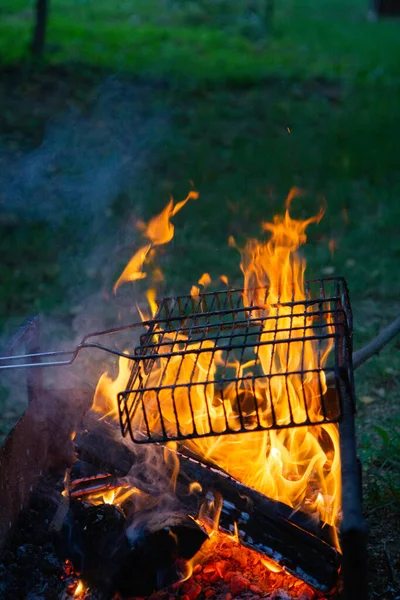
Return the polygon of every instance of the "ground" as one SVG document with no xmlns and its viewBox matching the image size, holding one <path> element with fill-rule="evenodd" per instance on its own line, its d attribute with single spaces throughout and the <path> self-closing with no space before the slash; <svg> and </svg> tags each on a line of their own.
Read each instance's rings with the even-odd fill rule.
<svg viewBox="0 0 400 600">
<path fill-rule="evenodd" d="M 158 293 L 187 292 L 205 270 L 215 279 L 225 273 L 233 285 L 241 282 L 237 252 L 226 243 L 230 234 L 239 242 L 260 232 L 260 224 L 282 209 L 286 194 L 293 185 L 306 191 L 294 206 L 294 214 L 309 215 L 326 202 L 327 211 L 320 225 L 311 227 L 304 253 L 308 261 L 307 276 L 343 275 L 349 283 L 354 315 L 354 344 L 357 349 L 397 315 L 400 297 L 398 224 L 400 219 L 400 114 L 397 108 L 400 88 L 398 21 L 367 22 L 367 3 L 339 0 L 293 3 L 287 0 L 277 6 L 272 31 L 266 29 L 261 2 L 179 2 L 165 1 L 125 2 L 64 0 L 53 3 L 46 56 L 41 64 L 31 64 L 26 51 L 32 24 L 30 1 L 13 0 L 0 7 L 0 252 L 0 311 L 4 340 L 26 316 L 40 311 L 47 323 L 67 339 L 84 333 L 106 306 L 107 324 L 113 321 L 112 284 L 138 243 L 135 218 L 147 219 L 162 208 L 171 194 L 179 201 L 193 184 L 201 194 L 175 217 L 175 238 L 160 258 L 166 278 Z M 399 557 L 399 549 L 388 539 L 400 507 L 400 479 L 399 342 L 395 342 L 356 373 L 359 448 L 364 464 L 366 510 L 371 513 L 374 544 L 386 589 L 375 587 L 376 597 L 394 597 L 388 586 L 397 587 L 385 565 L 388 551 Z M 23 408 L 3 385 L 0 389 L 0 434 L 4 437 Z M 124 293 L 138 299 L 141 283 Z M 394 577 L 399 577 L 400 566 L 393 557 Z"/>
</svg>

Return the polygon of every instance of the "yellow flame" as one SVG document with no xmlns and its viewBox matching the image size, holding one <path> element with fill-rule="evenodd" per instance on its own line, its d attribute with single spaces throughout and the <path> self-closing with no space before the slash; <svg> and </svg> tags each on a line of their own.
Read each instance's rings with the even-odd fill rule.
<svg viewBox="0 0 400 600">
<path fill-rule="evenodd" d="M 199 297 L 200 292 L 200 288 L 198 286 L 194 285 L 192 285 L 190 292 L 190 294 L 192 298 L 196 298 Z"/>
<path fill-rule="evenodd" d="M 79 598 L 83 599 L 86 591 L 84 586 L 81 580 L 78 583 L 77 587 L 75 589 L 73 596 L 75 598 Z"/>
<path fill-rule="evenodd" d="M 142 271 L 142 268 L 146 258 L 151 248 L 150 243 L 148 245 L 141 247 L 134 255 L 127 265 L 119 278 L 115 284 L 113 290 L 115 294 L 120 284 L 127 281 L 133 281 L 146 278 L 147 274 Z"/>
<path fill-rule="evenodd" d="M 111 505 L 114 504 L 115 494 L 115 490 L 113 489 L 110 490 L 102 494 L 103 498 L 103 503 Z"/>
<path fill-rule="evenodd" d="M 129 378 L 131 369 L 130 362 L 127 358 L 119 357 L 118 374 L 116 378 L 112 379 L 108 372 L 102 374 L 97 384 L 93 401 L 92 410 L 101 413 L 103 417 L 110 417 L 118 420 L 118 409 L 116 400 L 118 393 L 125 389 L 127 383 Z"/>
<path fill-rule="evenodd" d="M 96 492 L 86 497 L 86 501 L 87 501 L 96 506 L 102 504 L 106 504 L 118 506 L 120 507 L 125 501 L 133 495 L 140 495 L 142 492 L 138 489 L 132 486 L 128 485 L 121 485 L 121 486 L 105 491 Z"/>
<path fill-rule="evenodd" d="M 225 275 L 220 275 L 220 280 L 227 286 L 229 285 L 229 281 L 227 276 Z"/>
<path fill-rule="evenodd" d="M 281 566 L 279 564 L 272 560 L 265 557 L 264 556 L 261 560 L 262 564 L 269 570 L 272 572 L 277 573 L 283 570 Z"/>
<path fill-rule="evenodd" d="M 196 492 L 200 492 L 202 491 L 202 487 L 200 483 L 198 482 L 191 482 L 189 485 L 189 493 L 191 494 Z"/>
<path fill-rule="evenodd" d="M 152 289 L 147 290 L 146 295 L 151 311 L 151 313 L 153 317 L 157 314 L 158 308 L 156 301 L 156 289 L 154 288 L 150 288 Z"/>
<path fill-rule="evenodd" d="M 240 541 L 239 537 L 239 533 L 237 523 L 235 520 L 234 525 L 234 531 L 232 536 L 235 541 L 239 543 Z"/>
</svg>

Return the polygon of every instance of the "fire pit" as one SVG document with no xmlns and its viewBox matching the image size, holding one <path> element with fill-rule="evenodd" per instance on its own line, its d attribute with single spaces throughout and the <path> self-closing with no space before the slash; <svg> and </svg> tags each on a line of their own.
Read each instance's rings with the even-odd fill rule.
<svg viewBox="0 0 400 600">
<path fill-rule="evenodd" d="M 13 362 L 23 366 L 71 364 L 82 348 L 96 347 L 120 356 L 120 372 L 115 380 L 104 374 L 97 387 L 92 414 L 77 430 L 74 440 L 78 462 L 65 476 L 63 496 L 51 526 L 64 539 L 62 552 L 82 574 L 83 588 L 73 592 L 83 599 L 86 588 L 102 588 L 106 598 L 144 596 L 168 588 L 166 599 L 179 587 L 181 596 L 213 598 L 217 593 L 211 583 L 220 579 L 229 590 L 225 595 L 253 594 L 259 598 L 311 598 L 329 594 L 366 599 L 366 529 L 361 510 L 361 482 L 354 435 L 354 393 L 351 307 L 346 282 L 338 277 L 303 282 L 304 266 L 295 249 L 305 241 L 305 228 L 315 219 L 293 221 L 287 213 L 263 227 L 273 234 L 266 244 L 251 240 L 241 252 L 245 288 L 208 292 L 194 285 L 189 295 L 163 299 L 158 303 L 149 295 L 154 316 L 136 324 L 88 335 L 74 352 L 53 352 L 3 359 L 3 368 Z M 170 205 L 149 224 L 144 235 L 151 241 L 137 252 L 118 282 L 143 278 L 142 267 L 153 248 L 172 239 L 170 219 L 183 204 Z M 135 351 L 122 351 L 112 342 L 119 334 L 140 327 L 145 330 Z M 115 434 L 118 420 L 126 443 Z M 103 420 L 95 422 L 93 415 L 101 411 Z M 108 550 L 97 553 L 107 538 Z M 257 583 L 250 583 L 255 572 L 259 573 Z M 284 589 L 297 589 L 295 597 Z"/>
</svg>

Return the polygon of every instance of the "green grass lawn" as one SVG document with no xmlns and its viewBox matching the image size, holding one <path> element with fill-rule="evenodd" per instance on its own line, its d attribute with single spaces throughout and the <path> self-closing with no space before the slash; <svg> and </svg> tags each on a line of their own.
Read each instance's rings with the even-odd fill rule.
<svg viewBox="0 0 400 600">
<path fill-rule="evenodd" d="M 250 2 L 194 2 L 85 0 L 54 0 L 50 17 L 46 57 L 35 73 L 22 70 L 21 79 L 14 78 L 17 65 L 27 66 L 27 48 L 32 28 L 31 1 L 3 0 L 0 9 L 0 60 L 4 75 L 0 81 L 1 145 L 18 153 L 41 145 L 47 122 L 71 105 L 88 113 L 95 102 L 97 85 L 110 73 L 143 87 L 147 114 L 168 114 L 168 131 L 159 143 L 140 182 L 112 202 L 109 226 L 116 229 L 134 212 L 146 220 L 161 209 L 172 193 L 177 200 L 183 198 L 193 180 L 201 199 L 186 206 L 176 218 L 176 236 L 161 259 L 167 279 L 161 291 L 185 293 L 205 270 L 216 278 L 224 272 L 235 285 L 241 280 L 237 253 L 226 244 L 230 233 L 239 241 L 259 233 L 259 224 L 281 210 L 287 193 L 293 184 L 307 190 L 303 200 L 295 202 L 294 211 L 303 216 L 315 211 L 324 196 L 328 209 L 320 225 L 311 227 L 306 249 L 309 278 L 333 273 L 347 277 L 355 315 L 355 347 L 361 345 L 398 314 L 400 293 L 399 261 L 400 257 L 400 44 L 399 21 L 366 22 L 367 2 L 359 0 L 286 1 L 278 3 L 272 34 L 266 35 L 261 10 L 249 11 Z M 76 247 L 74 222 L 50 227 L 46 222 L 28 222 L 17 215 L 15 221 L 1 221 L 2 286 L 0 305 L 4 318 L 21 318 L 34 311 L 69 312 L 68 281 L 88 292 L 83 270 L 71 266 L 59 271 L 60 255 L 68 254 L 68 246 Z M 399 443 L 399 342 L 358 372 L 357 387 L 361 400 L 361 422 L 369 424 L 373 418 L 380 419 L 387 436 L 366 426 L 362 429 L 362 449 L 376 485 L 368 489 L 378 503 L 393 498 L 400 488 L 398 467 L 388 462 L 390 485 L 379 486 L 381 456 L 391 456 Z M 92 287 L 109 287 L 134 248 L 133 243 L 113 259 L 115 267 L 108 266 L 109 279 L 95 278 Z M 337 249 L 332 257 L 327 244 L 334 241 Z"/>
<path fill-rule="evenodd" d="M 179 77 L 179 83 L 198 86 L 202 83 L 256 83 L 269 75 L 309 77 L 339 77 L 347 81 L 398 82 L 398 58 L 400 49 L 397 22 L 367 23 L 366 18 L 366 1 L 358 0 L 350 4 L 340 0 L 324 0 L 316 4 L 310 0 L 299 2 L 286 1 L 278 4 L 274 20 L 274 36 L 266 36 L 261 1 L 204 0 L 174 2 L 170 0 L 152 0 L 111 2 L 107 0 L 60 0 L 52 3 L 49 26 L 47 59 L 52 65 L 73 61 L 104 67 L 108 69 L 161 78 Z M 5 1 L 0 8 L 1 24 L 0 35 L 0 63 L 9 64 L 24 57 L 32 28 L 32 2 L 28 0 Z"/>
</svg>

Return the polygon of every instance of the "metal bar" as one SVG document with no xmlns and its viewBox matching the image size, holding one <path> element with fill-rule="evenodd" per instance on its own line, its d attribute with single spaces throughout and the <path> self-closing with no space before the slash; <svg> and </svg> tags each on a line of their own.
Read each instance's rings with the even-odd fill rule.
<svg viewBox="0 0 400 600">
<path fill-rule="evenodd" d="M 240 338 L 246 336 L 242 331 L 235 332 L 239 328 L 245 330 L 254 326 L 255 330 L 246 335 L 259 336 L 260 332 L 256 330 L 269 321 L 276 321 L 277 317 L 270 317 L 265 319 L 247 320 L 229 323 L 217 322 L 211 327 L 207 325 L 200 325 L 191 327 L 190 332 L 196 336 L 201 334 L 217 332 L 216 337 L 209 335 L 207 339 L 211 340 L 216 339 L 220 341 L 225 339 L 229 341 L 235 338 Z M 288 332 L 289 336 L 285 341 L 298 341 L 310 339 L 309 334 L 305 333 L 299 338 L 293 338 L 290 333 L 304 331 L 304 329 L 312 331 L 331 328 L 331 324 L 327 323 L 317 324 L 303 326 L 285 327 L 277 328 L 280 334 Z M 167 336 L 167 341 L 163 341 L 164 335 L 161 340 L 153 344 L 149 343 L 142 343 L 136 347 L 136 351 L 153 347 L 158 348 L 164 346 L 170 346 L 171 342 Z M 185 329 L 176 328 L 165 333 L 170 334 L 177 332 L 186 335 L 190 328 L 186 325 Z M 321 311 L 317 316 L 329 316 L 342 311 L 338 310 L 336 311 Z M 311 320 L 315 313 L 311 314 L 303 313 L 305 314 L 295 314 L 296 318 L 303 318 Z M 224 330 L 231 331 L 225 335 L 219 335 L 220 329 Z M 199 341 L 199 337 L 191 337 L 187 340 L 195 342 Z M 278 318 L 278 322 L 287 318 L 281 315 Z"/>
<path fill-rule="evenodd" d="M 35 315 L 25 320 L 13 336 L 6 348 L 6 350 L 9 355 L 16 351 L 17 348 L 24 346 L 26 351 L 25 355 L 18 355 L 23 361 L 19 367 L 26 368 L 27 391 L 28 403 L 32 402 L 33 400 L 41 397 L 43 393 L 43 375 L 40 369 L 29 369 L 29 358 L 40 355 L 40 324 L 38 315 Z M 33 359 L 36 364 L 39 359 Z"/>
<path fill-rule="evenodd" d="M 28 404 L 35 400 L 42 398 L 44 389 L 43 372 L 39 369 L 31 369 L 27 368 L 27 386 Z M 40 353 L 40 325 L 39 316 L 36 316 L 31 323 L 31 331 L 32 333 L 26 344 L 26 351 L 30 354 L 36 354 Z"/>
<path fill-rule="evenodd" d="M 151 437 L 146 437 L 142 431 L 137 431 L 132 428 L 129 429 L 132 431 L 132 441 L 136 443 L 163 443 L 171 441 L 178 441 L 211 437 L 218 437 L 222 435 L 230 435 L 235 434 L 264 432 L 272 430 L 279 430 L 309 426 L 315 426 L 333 423 L 337 423 L 337 420 L 327 419 L 322 419 L 311 422 L 291 423 L 281 425 L 277 423 L 270 426 L 255 426 L 251 428 L 244 427 L 239 429 L 228 428 L 222 432 L 207 432 L 203 434 L 195 433 L 185 435 L 184 438 L 181 436 L 168 435 L 167 439 L 162 436 L 158 436 L 155 434 L 151 434 Z"/>
<path fill-rule="evenodd" d="M 338 383 L 343 405 L 343 417 L 339 427 L 342 485 L 342 519 L 340 529 L 340 539 L 343 556 L 342 572 L 343 576 L 345 600 L 367 600 L 368 596 L 367 569 L 367 548 L 368 526 L 362 514 L 361 485 L 361 476 L 359 464 L 357 457 L 356 443 L 351 384 L 348 379 L 346 371 L 342 370 Z"/>
<path fill-rule="evenodd" d="M 208 385 L 208 384 L 233 383 L 237 381 L 250 381 L 253 379 L 267 379 L 282 378 L 288 376 L 301 376 L 301 375 L 314 373 L 319 374 L 325 370 L 321 368 L 314 368 L 312 369 L 308 369 L 304 371 L 298 370 L 294 370 L 286 372 L 268 373 L 262 373 L 258 375 L 253 375 L 238 377 L 237 376 L 231 377 L 227 377 L 223 380 L 219 379 L 215 379 L 209 380 L 205 379 L 190 383 L 189 382 L 168 384 L 160 386 L 153 386 L 124 390 L 129 393 L 136 392 L 156 391 L 162 389 L 169 389 L 183 387 L 192 387 Z M 333 367 L 327 371 L 334 373 Z"/>
<path fill-rule="evenodd" d="M 340 334 L 336 333 L 330 333 L 332 334 L 315 335 L 311 335 L 306 338 L 301 337 L 297 338 L 289 338 L 269 340 L 257 342 L 258 347 L 266 346 L 270 345 L 275 346 L 279 344 L 296 343 L 294 342 L 308 341 L 324 339 L 336 339 L 340 337 Z M 157 357 L 160 358 L 166 358 L 176 356 L 181 356 L 182 354 L 200 354 L 210 350 L 206 348 L 199 348 L 189 347 L 189 349 L 185 351 L 180 350 L 169 352 L 159 353 Z M 218 349 L 225 351 L 239 350 L 242 348 L 249 348 L 253 346 L 251 344 L 235 343 L 236 344 L 218 346 Z M 141 355 L 130 355 L 115 351 L 111 351 L 111 348 L 109 351 L 115 354 L 136 360 L 143 358 Z M 100 347 L 97 345 L 93 345 L 93 347 Z M 281 332 L 278 328 L 277 333 Z M 108 350 L 103 347 L 102 349 Z"/>
</svg>

